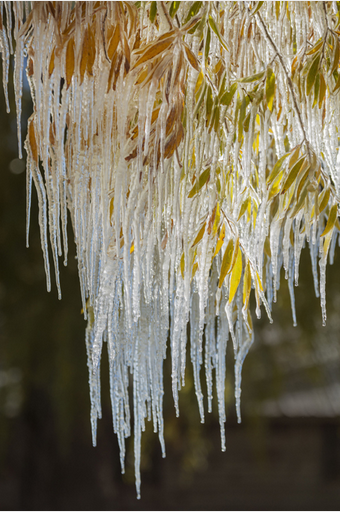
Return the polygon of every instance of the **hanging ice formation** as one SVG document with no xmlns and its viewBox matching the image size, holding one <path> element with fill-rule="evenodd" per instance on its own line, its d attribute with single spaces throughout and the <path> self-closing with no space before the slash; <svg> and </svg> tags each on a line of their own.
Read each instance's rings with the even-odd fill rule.
<svg viewBox="0 0 340 512">
<path fill-rule="evenodd" d="M 173 397 L 178 415 L 178 392 L 184 384 L 186 355 L 188 341 L 200 414 L 204 422 L 201 367 L 205 366 L 209 412 L 215 385 L 220 417 L 222 446 L 224 450 L 225 405 L 224 400 L 226 346 L 230 338 L 235 352 L 235 390 L 237 413 L 240 419 L 241 366 L 253 340 L 249 295 L 254 289 L 257 317 L 262 303 L 270 320 L 283 266 L 288 282 L 295 324 L 294 289 L 298 279 L 300 253 L 305 243 L 309 243 L 316 294 L 321 296 L 322 320 L 326 321 L 325 274 L 328 252 L 333 254 L 339 232 L 340 160 L 338 132 L 340 115 L 339 32 L 339 2 L 2 2 L 0 34 L 6 107 L 10 57 L 14 53 L 14 79 L 20 153 L 20 126 L 24 57 L 34 107 L 25 144 L 27 155 L 27 227 L 29 223 L 32 180 L 39 199 L 39 219 L 48 290 L 50 286 L 49 243 L 52 251 L 59 295 L 59 257 L 67 261 L 67 208 L 71 216 L 76 244 L 83 309 L 88 321 L 86 340 L 89 371 L 93 444 L 96 440 L 97 419 L 101 417 L 100 392 L 100 361 L 104 341 L 109 355 L 113 425 L 121 449 L 121 464 L 124 471 L 125 439 L 130 433 L 129 380 L 133 376 L 133 410 L 136 486 L 140 494 L 140 443 L 146 420 L 152 420 L 165 456 L 163 433 L 163 362 L 170 339 Z"/>
</svg>

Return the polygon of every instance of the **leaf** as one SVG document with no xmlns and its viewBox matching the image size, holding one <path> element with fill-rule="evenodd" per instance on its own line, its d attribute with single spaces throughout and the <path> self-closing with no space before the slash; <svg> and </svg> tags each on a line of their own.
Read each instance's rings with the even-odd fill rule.
<svg viewBox="0 0 340 512">
<path fill-rule="evenodd" d="M 249 196 L 248 196 L 242 204 L 240 210 L 239 215 L 237 221 L 241 220 L 240 219 L 246 211 L 249 205 L 250 203 L 251 205 L 251 200 Z"/>
<path fill-rule="evenodd" d="M 247 262 L 244 275 L 243 288 L 243 303 L 245 308 L 249 307 L 248 306 L 251 289 L 251 279 L 250 264 L 248 259 Z"/>
<path fill-rule="evenodd" d="M 225 236 L 225 225 L 224 223 L 221 229 L 219 238 L 217 242 L 215 251 L 213 257 L 214 258 L 217 256 L 223 244 Z"/>
<path fill-rule="evenodd" d="M 319 101 L 318 105 L 319 109 L 321 108 L 325 97 L 326 91 L 326 85 L 324 77 L 322 73 L 320 73 L 320 77 L 319 96 Z"/>
<path fill-rule="evenodd" d="M 31 151 L 33 159 L 37 165 L 38 163 L 38 150 L 35 133 L 33 118 L 29 123 L 28 132 L 29 144 Z"/>
<path fill-rule="evenodd" d="M 333 91 L 333 95 L 340 87 L 340 74 L 339 74 L 336 84 L 336 85 Z"/>
<path fill-rule="evenodd" d="M 331 207 L 329 214 L 326 226 L 323 232 L 320 236 L 322 237 L 329 233 L 330 231 L 334 226 L 337 216 L 337 210 L 338 206 L 339 205 L 335 204 Z"/>
<path fill-rule="evenodd" d="M 181 257 L 180 264 L 181 274 L 183 279 L 184 279 L 185 263 L 185 259 L 184 252 L 183 252 Z"/>
<path fill-rule="evenodd" d="M 258 12 L 264 3 L 264 1 L 258 1 L 255 7 L 254 6 L 254 10 L 252 10 L 250 14 L 253 16 Z"/>
<path fill-rule="evenodd" d="M 275 75 L 272 69 L 273 68 L 268 67 L 267 69 L 266 86 L 266 95 L 267 105 L 268 109 L 272 112 L 273 108 L 273 104 L 275 93 Z"/>
<path fill-rule="evenodd" d="M 322 39 L 316 43 L 312 49 L 307 52 L 306 53 L 307 56 L 311 55 L 315 53 L 320 49 L 323 44 L 323 40 Z"/>
<path fill-rule="evenodd" d="M 312 108 L 314 108 L 318 101 L 319 94 L 320 82 L 320 74 L 318 73 L 315 80 L 314 85 L 314 99 L 313 103 Z"/>
<path fill-rule="evenodd" d="M 206 227 L 206 223 L 205 221 L 198 233 L 191 247 L 193 247 L 199 243 L 203 237 Z"/>
<path fill-rule="evenodd" d="M 200 71 L 200 69 L 198 61 L 193 53 L 186 43 L 184 43 L 184 47 L 186 56 L 188 60 L 191 65 L 196 71 Z"/>
<path fill-rule="evenodd" d="M 234 83 L 233 83 L 228 91 L 224 93 L 220 100 L 220 102 L 222 105 L 229 106 L 231 103 L 238 86 L 237 82 L 236 82 Z"/>
<path fill-rule="evenodd" d="M 217 36 L 221 44 L 224 48 L 225 50 L 229 51 L 229 49 L 226 42 L 221 35 L 217 26 L 214 20 L 210 14 L 209 17 L 208 21 L 211 28 Z"/>
<path fill-rule="evenodd" d="M 52 52 L 49 65 L 49 78 L 50 78 L 54 70 L 55 53 L 55 46 L 52 51 Z"/>
<path fill-rule="evenodd" d="M 75 66 L 74 45 L 74 38 L 72 37 L 68 42 L 66 50 L 66 79 L 67 89 L 68 89 L 71 83 L 74 72 Z"/>
<path fill-rule="evenodd" d="M 319 65 L 321 54 L 320 52 L 314 59 L 310 68 L 307 76 L 306 89 L 307 96 L 309 96 L 310 92 L 315 80 Z"/>
<path fill-rule="evenodd" d="M 157 12 L 157 2 L 152 0 L 150 8 L 149 18 L 151 22 L 151 23 L 155 23 L 154 22 Z M 174 1 L 173 3 L 175 3 Z"/>
<path fill-rule="evenodd" d="M 210 48 L 211 34 L 210 27 L 208 27 L 207 32 L 206 38 L 205 41 L 204 51 L 205 61 L 206 63 L 208 60 L 209 52 Z"/>
<path fill-rule="evenodd" d="M 267 180 L 267 187 L 273 182 L 278 175 L 281 169 L 282 165 L 284 161 L 291 153 L 289 152 L 285 154 L 275 163 L 274 167 Z"/>
<path fill-rule="evenodd" d="M 283 186 L 281 192 L 281 194 L 285 193 L 295 180 L 297 176 L 299 171 L 306 160 L 306 156 L 304 154 L 293 167 L 289 173 Z"/>
<path fill-rule="evenodd" d="M 262 79 L 265 73 L 265 71 L 263 71 L 256 74 L 243 78 L 238 80 L 239 83 L 251 83 L 259 80 Z"/>
<path fill-rule="evenodd" d="M 130 253 L 131 255 L 134 251 L 134 242 L 132 242 L 130 248 Z"/>
<path fill-rule="evenodd" d="M 202 1 L 198 1 L 194 2 L 189 11 L 186 19 L 184 23 L 187 24 L 190 19 L 198 13 L 203 3 Z"/>
<path fill-rule="evenodd" d="M 201 188 L 209 181 L 210 177 L 210 167 L 208 167 L 200 176 L 198 180 L 194 186 L 191 190 L 188 196 L 188 198 L 190 198 L 194 197 Z"/>
<path fill-rule="evenodd" d="M 320 194 L 319 203 L 319 213 L 321 213 L 326 207 L 328 203 L 330 195 L 330 188 L 327 188 L 323 190 L 324 191 Z"/>
<path fill-rule="evenodd" d="M 88 50 L 87 67 L 87 71 L 90 76 L 94 75 L 93 74 L 93 67 L 95 60 L 96 51 L 94 34 L 90 27 L 89 26 L 88 35 Z"/>
<path fill-rule="evenodd" d="M 339 41 L 338 37 L 334 37 L 335 41 L 335 47 L 333 64 L 332 69 L 330 74 L 333 74 L 334 71 L 337 71 L 339 63 L 339 56 L 340 50 L 339 45 Z"/>
<path fill-rule="evenodd" d="M 157 42 L 147 49 L 144 53 L 134 65 L 131 69 L 134 69 L 142 64 L 143 64 L 157 56 L 170 47 L 174 40 L 175 36 L 173 35 Z"/>
<path fill-rule="evenodd" d="M 88 30 L 86 27 L 84 35 L 82 52 L 81 56 L 80 65 L 80 84 L 82 84 L 84 79 L 85 72 L 87 67 L 88 51 L 89 42 L 88 37 Z"/>
<path fill-rule="evenodd" d="M 232 237 L 229 241 L 222 260 L 221 269 L 218 286 L 221 288 L 224 280 L 231 266 L 233 253 L 234 245 L 234 244 Z"/>
<path fill-rule="evenodd" d="M 169 13 L 172 18 L 174 17 L 177 11 L 180 6 L 181 1 L 173 1 L 171 4 L 170 8 Z M 156 1 L 155 3 L 157 3 Z"/>
<path fill-rule="evenodd" d="M 108 58 L 112 61 L 114 55 L 117 49 L 118 45 L 120 41 L 120 26 L 118 23 L 115 28 L 114 32 L 109 43 L 109 45 L 107 51 Z"/>
<path fill-rule="evenodd" d="M 238 251 L 236 261 L 231 274 L 230 283 L 229 299 L 229 303 L 231 303 L 235 295 L 241 279 L 242 273 L 242 253 L 240 248 L 238 248 Z"/>
</svg>

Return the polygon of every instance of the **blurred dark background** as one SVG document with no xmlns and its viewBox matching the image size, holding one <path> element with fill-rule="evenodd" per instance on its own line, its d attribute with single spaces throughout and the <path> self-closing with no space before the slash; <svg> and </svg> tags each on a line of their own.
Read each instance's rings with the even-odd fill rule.
<svg viewBox="0 0 340 512">
<path fill-rule="evenodd" d="M 270 325 L 264 313 L 262 320 L 255 322 L 256 341 L 244 363 L 242 393 L 242 425 L 236 423 L 233 394 L 233 357 L 231 345 L 228 350 L 226 453 L 221 453 L 216 399 L 212 415 L 207 415 L 205 425 L 200 424 L 189 361 L 186 388 L 180 395 L 181 418 L 176 419 L 172 401 L 169 362 L 165 362 L 165 433 L 167 457 L 162 460 L 158 440 L 149 427 L 143 437 L 142 452 L 142 500 L 136 501 L 133 465 L 133 440 L 128 441 L 127 468 L 125 476 L 120 474 L 118 446 L 113 431 L 108 389 L 108 367 L 106 353 L 103 361 L 102 382 L 103 418 L 99 423 L 97 449 L 91 446 L 87 365 L 84 338 L 85 323 L 82 316 L 74 246 L 71 241 L 68 267 L 61 267 L 63 299 L 58 301 L 55 286 L 47 293 L 37 217 L 37 194 L 33 192 L 30 249 L 25 249 L 25 165 L 18 159 L 13 89 L 10 85 L 11 115 L 6 115 L 3 94 L 0 90 L 0 150 L 1 164 L 0 197 L 0 510 L 6 510 L 288 510 L 336 510 L 340 508 L 340 316 L 340 256 L 337 248 L 334 265 L 327 270 L 328 324 L 322 328 L 319 302 L 314 295 L 308 249 L 304 249 L 300 269 L 300 284 L 296 291 L 298 327 L 293 328 L 287 283 L 283 279 L 278 301 L 273 313 L 274 324 Z M 26 88 L 24 96 L 23 135 L 32 106 Z"/>
</svg>

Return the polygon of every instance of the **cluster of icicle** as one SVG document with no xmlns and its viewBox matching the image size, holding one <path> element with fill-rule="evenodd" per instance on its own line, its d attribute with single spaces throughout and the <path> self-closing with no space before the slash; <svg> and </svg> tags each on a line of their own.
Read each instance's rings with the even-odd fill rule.
<svg viewBox="0 0 340 512">
<path fill-rule="evenodd" d="M 100 390 L 100 361 L 104 341 L 109 355 L 113 426 L 118 438 L 124 472 L 125 440 L 132 428 L 128 384 L 133 386 L 133 416 L 136 484 L 139 497 L 141 436 L 146 420 L 152 420 L 164 455 L 163 422 L 163 364 L 169 342 L 171 351 L 173 396 L 177 416 L 179 412 L 179 391 L 184 384 L 188 342 L 200 415 L 204 422 L 201 368 L 204 364 L 209 413 L 215 386 L 220 418 L 222 446 L 225 450 L 225 364 L 227 341 L 231 338 L 235 356 L 235 390 L 237 413 L 240 420 L 241 366 L 254 338 L 248 297 L 254 289 L 257 317 L 262 303 L 269 318 L 280 282 L 280 271 L 283 266 L 290 293 L 295 324 L 294 287 L 298 280 L 300 251 L 309 243 L 316 294 L 321 297 L 322 317 L 325 322 L 325 269 L 329 252 L 331 263 L 340 226 L 337 217 L 340 191 L 339 120 L 339 2 L 1 2 L 0 36 L 6 104 L 10 61 L 14 54 L 14 82 L 21 156 L 20 124 L 24 66 L 28 79 L 35 111 L 29 120 L 25 146 L 27 153 L 27 243 L 33 180 L 39 200 L 39 219 L 48 290 L 50 286 L 49 243 L 52 251 L 59 297 L 59 257 L 67 261 L 67 220 L 69 211 L 75 237 L 83 309 L 88 321 L 86 340 L 89 371 L 93 444 L 96 440 L 97 419 L 101 417 Z"/>
</svg>

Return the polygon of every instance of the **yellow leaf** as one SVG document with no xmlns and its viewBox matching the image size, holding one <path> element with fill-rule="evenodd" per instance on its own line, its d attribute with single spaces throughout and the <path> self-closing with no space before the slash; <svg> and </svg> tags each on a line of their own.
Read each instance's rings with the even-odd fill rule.
<svg viewBox="0 0 340 512">
<path fill-rule="evenodd" d="M 193 278 L 198 268 L 198 263 L 196 263 L 198 262 L 194 263 L 192 271 L 192 278 Z"/>
<path fill-rule="evenodd" d="M 261 291 L 263 292 L 263 289 L 260 277 L 257 271 L 256 270 L 256 274 L 258 285 Z"/>
<path fill-rule="evenodd" d="M 267 186 L 269 186 L 272 181 L 276 178 L 280 171 L 282 167 L 282 165 L 284 161 L 290 153 L 291 152 L 284 154 L 275 164 L 273 169 L 267 180 Z"/>
<path fill-rule="evenodd" d="M 338 208 L 337 204 L 334 204 L 331 208 L 329 214 L 326 226 L 322 234 L 321 233 L 321 237 L 325 236 L 326 234 L 330 232 L 330 231 L 334 226 L 337 216 L 337 208 Z"/>
<path fill-rule="evenodd" d="M 54 69 L 55 53 L 55 47 L 54 47 L 52 52 L 50 61 L 49 66 L 49 78 L 50 78 L 52 74 Z"/>
<path fill-rule="evenodd" d="M 131 255 L 134 251 L 134 242 L 132 242 L 131 245 L 130 249 L 130 253 Z"/>
<path fill-rule="evenodd" d="M 180 264 L 181 272 L 183 280 L 184 278 L 185 262 L 184 252 L 183 252 L 181 257 Z"/>
<path fill-rule="evenodd" d="M 326 189 L 324 189 L 319 198 L 319 212 L 321 213 L 326 207 L 328 203 L 330 195 L 330 189 L 328 188 Z"/>
<path fill-rule="evenodd" d="M 248 207 L 251 203 L 251 200 L 249 196 L 248 196 L 242 204 L 240 210 L 239 215 L 237 221 L 241 220 L 240 219 L 246 211 Z"/>
<path fill-rule="evenodd" d="M 71 83 L 74 72 L 75 65 L 74 50 L 74 38 L 70 38 L 67 44 L 66 53 L 66 79 L 67 89 L 68 89 Z"/>
<path fill-rule="evenodd" d="M 221 271 L 218 285 L 220 289 L 226 276 L 230 268 L 232 261 L 233 252 L 234 244 L 233 239 L 230 239 L 224 254 L 221 266 Z"/>
<path fill-rule="evenodd" d="M 220 250 L 223 244 L 225 236 L 225 226 L 224 223 L 221 229 L 220 235 L 216 245 L 215 254 L 214 252 L 213 258 L 216 257 Z"/>
<path fill-rule="evenodd" d="M 244 276 L 243 287 L 243 303 L 245 308 L 249 307 L 248 306 L 251 288 L 251 276 L 249 260 L 247 260 L 247 262 Z"/>
<path fill-rule="evenodd" d="M 192 245 L 192 247 L 193 247 L 199 243 L 203 237 L 205 231 L 206 225 L 206 223 L 204 223 L 198 233 Z"/>
<path fill-rule="evenodd" d="M 213 228 L 213 234 L 216 234 L 217 230 L 219 226 L 220 220 L 220 210 L 219 203 L 217 202 L 215 218 Z"/>
<path fill-rule="evenodd" d="M 242 253 L 240 248 L 238 246 L 238 251 L 236 261 L 231 274 L 230 283 L 229 299 L 229 303 L 231 303 L 234 297 L 240 282 L 242 273 Z"/>
<path fill-rule="evenodd" d="M 293 167 L 289 173 L 284 184 L 282 188 L 281 193 L 282 194 L 287 191 L 290 186 L 292 185 L 296 178 L 303 164 L 306 160 L 306 156 L 302 156 L 298 161 Z"/>
</svg>

